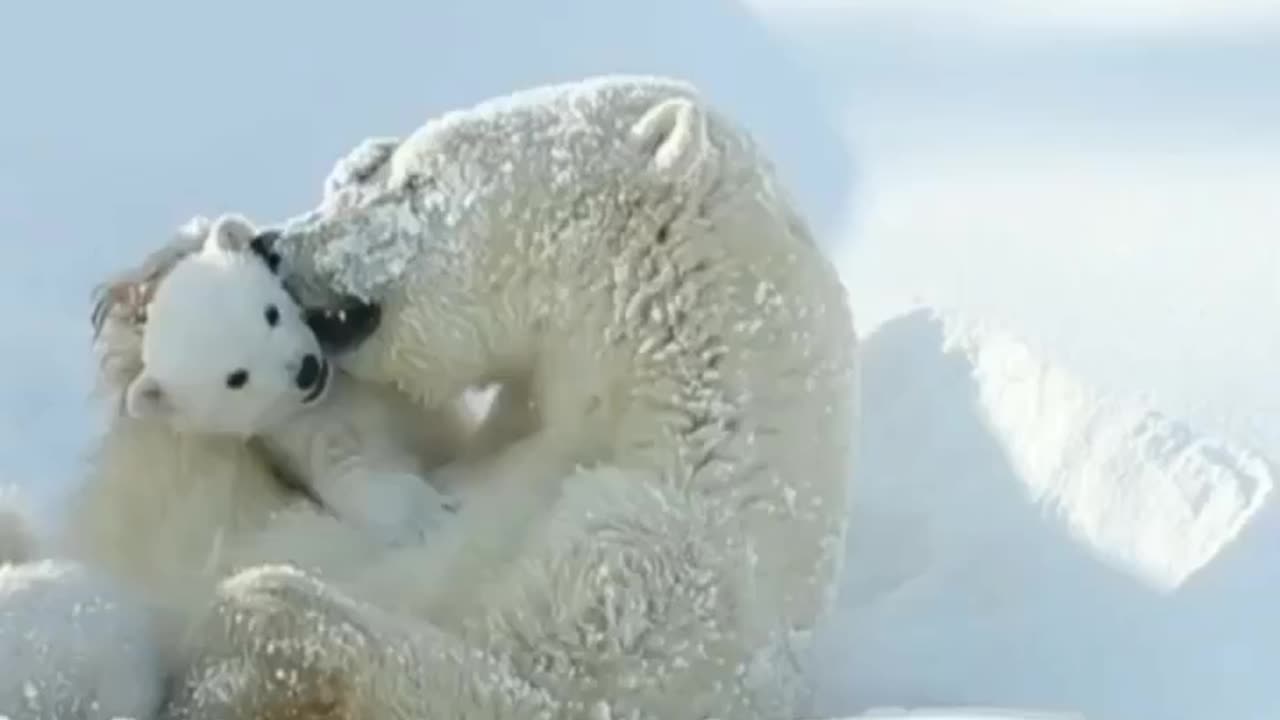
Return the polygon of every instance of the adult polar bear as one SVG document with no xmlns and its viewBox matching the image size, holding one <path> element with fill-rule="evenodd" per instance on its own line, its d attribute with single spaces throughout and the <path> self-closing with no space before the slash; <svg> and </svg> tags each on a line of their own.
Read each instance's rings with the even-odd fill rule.
<svg viewBox="0 0 1280 720">
<path fill-rule="evenodd" d="M 345 369 L 369 381 L 393 383 L 427 406 L 447 402 L 471 386 L 494 382 L 530 388 L 538 429 L 482 461 L 445 466 L 449 480 L 485 485 L 491 497 L 471 499 L 450 532 L 426 551 L 407 551 L 372 570 L 365 593 L 384 600 L 378 610 L 295 571 L 262 567 L 227 581 L 203 631 L 204 651 L 175 700 L 176 714 L 187 716 L 462 717 L 788 717 L 797 711 L 775 649 L 810 630 L 828 602 L 841 561 L 857 399 L 853 328 L 843 288 L 751 141 L 683 83 L 656 78 L 610 77 L 528 91 L 431 121 L 407 139 L 367 141 L 337 167 L 319 209 L 283 227 L 274 240 L 287 281 L 307 303 L 320 306 L 356 297 L 383 307 L 383 325 L 346 357 Z"/>
</svg>

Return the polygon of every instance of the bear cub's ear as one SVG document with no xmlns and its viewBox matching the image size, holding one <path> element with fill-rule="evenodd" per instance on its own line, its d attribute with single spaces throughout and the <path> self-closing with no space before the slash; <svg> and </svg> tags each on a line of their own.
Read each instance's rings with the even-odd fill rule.
<svg viewBox="0 0 1280 720">
<path fill-rule="evenodd" d="M 136 419 L 146 419 L 162 417 L 166 417 L 172 414 L 174 409 L 170 400 L 159 382 L 144 372 L 129 385 L 126 391 L 125 402 L 125 408 L 129 415 Z"/>
<path fill-rule="evenodd" d="M 274 248 L 276 242 L 281 236 L 281 231 L 268 229 L 256 234 L 250 242 L 249 249 L 263 260 L 272 274 L 278 274 L 281 260 L 281 256 Z"/>
<path fill-rule="evenodd" d="M 253 224 L 242 216 L 233 214 L 226 214 L 219 217 L 213 224 L 206 239 L 204 247 L 206 251 L 218 251 L 235 253 L 248 251 L 257 231 Z"/>
</svg>

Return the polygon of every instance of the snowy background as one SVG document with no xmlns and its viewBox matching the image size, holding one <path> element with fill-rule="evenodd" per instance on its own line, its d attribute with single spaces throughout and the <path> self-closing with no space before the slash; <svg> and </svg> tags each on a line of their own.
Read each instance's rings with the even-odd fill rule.
<svg viewBox="0 0 1280 720">
<path fill-rule="evenodd" d="M 88 397 L 88 291 L 106 273 L 133 262 L 192 214 L 236 210 L 270 222 L 309 208 L 332 161 L 365 135 L 408 132 L 429 115 L 527 85 L 605 72 L 664 72 L 689 77 L 761 135 L 802 197 L 849 284 L 865 343 L 867 418 L 840 609 L 821 637 L 820 712 L 849 714 L 880 705 L 996 705 L 1079 711 L 1092 720 L 1248 720 L 1280 717 L 1274 678 L 1280 663 L 1280 513 L 1274 491 L 1280 460 L 1280 8 L 1265 0 L 936 0 L 705 0 L 424 3 L 302 4 L 228 0 L 196 7 L 148 0 L 116 3 L 22 3 L 0 10 L 0 264 L 10 350 L 0 381 L 0 479 L 26 487 L 50 520 L 77 476 L 94 421 Z"/>
</svg>

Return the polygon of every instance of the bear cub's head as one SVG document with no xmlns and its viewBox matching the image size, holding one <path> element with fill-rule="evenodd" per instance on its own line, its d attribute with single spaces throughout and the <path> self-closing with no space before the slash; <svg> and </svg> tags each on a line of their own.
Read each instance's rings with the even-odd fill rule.
<svg viewBox="0 0 1280 720">
<path fill-rule="evenodd" d="M 211 225 L 200 249 L 177 262 L 155 289 L 147 308 L 142 344 L 142 373 L 128 385 L 125 397 L 126 410 L 136 418 L 161 418 L 182 430 L 246 437 L 264 432 L 324 398 L 332 370 L 303 313 L 275 274 L 275 259 L 255 241 L 256 229 L 241 216 L 225 215 Z"/>
</svg>

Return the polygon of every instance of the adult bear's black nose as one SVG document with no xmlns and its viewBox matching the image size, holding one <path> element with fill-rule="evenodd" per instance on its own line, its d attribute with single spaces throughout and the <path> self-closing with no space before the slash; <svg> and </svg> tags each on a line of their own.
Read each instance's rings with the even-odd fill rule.
<svg viewBox="0 0 1280 720">
<path fill-rule="evenodd" d="M 381 317 L 381 307 L 375 303 L 365 303 L 351 299 L 336 308 L 318 308 L 305 310 L 305 322 L 319 341 L 323 350 L 330 354 L 338 354 L 354 348 L 370 337 L 380 325 Z"/>
<path fill-rule="evenodd" d="M 320 378 L 321 372 L 321 365 L 317 357 L 312 354 L 308 354 L 303 357 L 300 368 L 296 376 L 295 381 L 298 388 L 302 390 L 307 390 L 313 387 Z"/>
</svg>

